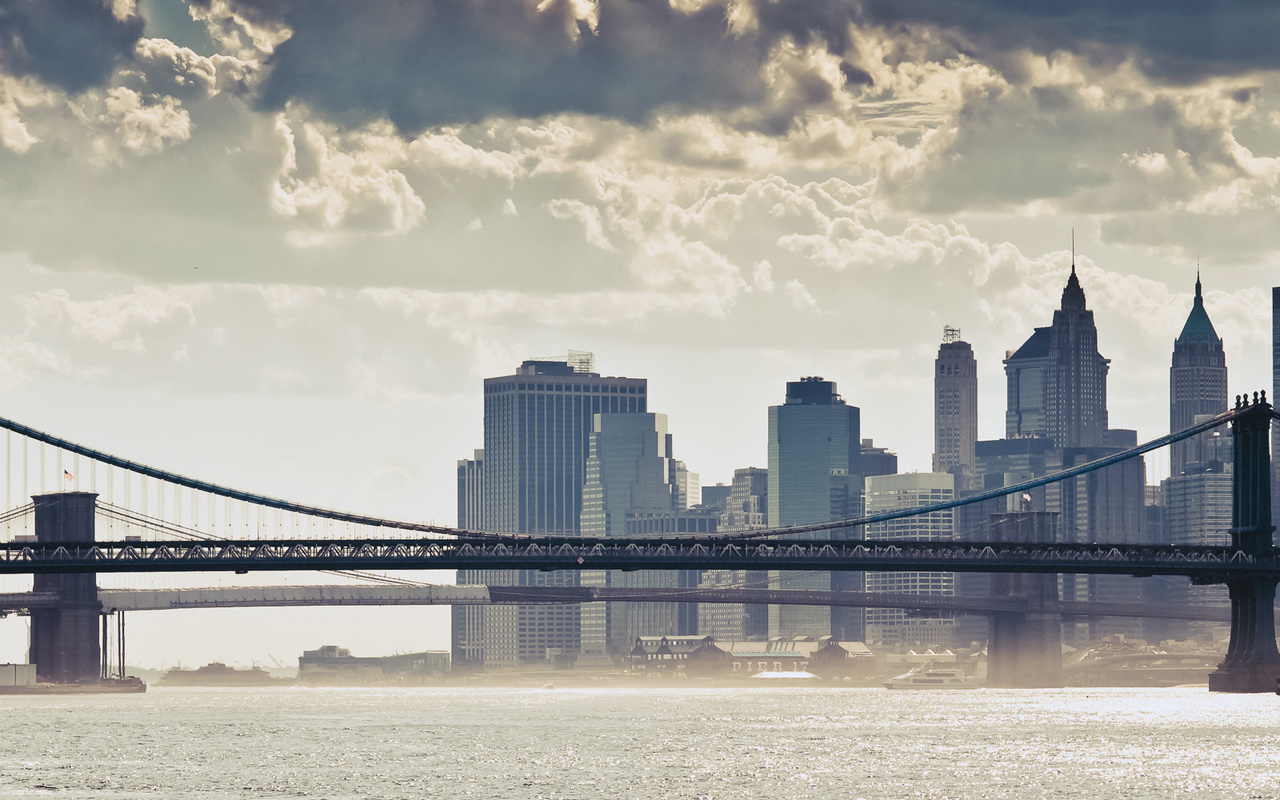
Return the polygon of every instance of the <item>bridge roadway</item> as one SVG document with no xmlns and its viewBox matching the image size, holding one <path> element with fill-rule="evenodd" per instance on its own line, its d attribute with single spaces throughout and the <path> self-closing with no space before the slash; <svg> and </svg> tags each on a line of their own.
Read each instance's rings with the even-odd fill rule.
<svg viewBox="0 0 1280 800">
<path fill-rule="evenodd" d="M 110 573 L 248 571 L 523 569 L 542 570 L 682 570 L 693 569 L 867 571 L 949 571 L 1187 576 L 1200 583 L 1221 583 L 1240 578 L 1280 579 L 1280 550 L 1273 547 L 1254 553 L 1233 547 L 1091 544 L 1042 544 L 975 542 L 837 541 L 826 540 L 705 538 L 657 539 L 510 536 L 481 539 L 249 540 L 61 542 L 0 543 L 0 574 Z"/>
<path fill-rule="evenodd" d="M 896 608 L 916 611 L 973 614 L 1033 611 L 1083 617 L 1122 616 L 1217 622 L 1227 622 L 1228 609 L 1131 602 L 1062 602 L 1037 604 L 1033 610 L 1023 598 L 965 597 L 841 591 L 809 591 L 757 589 L 657 589 L 601 587 L 535 587 L 467 585 L 387 586 L 311 586 L 297 586 L 167 589 L 99 589 L 98 596 L 104 611 L 148 611 L 204 608 L 330 606 L 547 604 L 566 604 L 605 601 L 731 603 Z M 55 592 L 0 593 L 0 613 L 57 607 L 59 599 Z"/>
</svg>

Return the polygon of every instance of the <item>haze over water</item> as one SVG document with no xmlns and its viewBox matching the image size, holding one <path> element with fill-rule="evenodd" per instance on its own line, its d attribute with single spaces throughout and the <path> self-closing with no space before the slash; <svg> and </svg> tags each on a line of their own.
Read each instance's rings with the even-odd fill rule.
<svg viewBox="0 0 1280 800">
<path fill-rule="evenodd" d="M 1192 798 L 1280 798 L 1280 701 L 1274 695 L 1230 696 L 1194 689 L 989 690 L 950 692 L 893 692 L 877 689 L 176 689 L 154 688 L 144 696 L 0 697 L 7 724 L 0 746 L 0 796 L 79 798 L 511 798 Z"/>
</svg>

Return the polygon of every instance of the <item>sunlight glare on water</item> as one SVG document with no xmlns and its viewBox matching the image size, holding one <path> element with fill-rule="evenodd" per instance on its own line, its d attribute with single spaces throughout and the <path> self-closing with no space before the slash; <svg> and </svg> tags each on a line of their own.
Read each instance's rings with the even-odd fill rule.
<svg viewBox="0 0 1280 800">
<path fill-rule="evenodd" d="M 0 748 L 0 796 L 83 798 L 247 798 L 270 797 L 365 798 L 761 798 L 1268 798 L 1280 798 L 1280 699 L 1273 695 L 1217 695 L 1201 689 L 1105 689 L 1042 691 L 896 692 L 874 689 L 176 689 L 154 688 L 142 696 L 0 697 L 8 723 Z"/>
</svg>

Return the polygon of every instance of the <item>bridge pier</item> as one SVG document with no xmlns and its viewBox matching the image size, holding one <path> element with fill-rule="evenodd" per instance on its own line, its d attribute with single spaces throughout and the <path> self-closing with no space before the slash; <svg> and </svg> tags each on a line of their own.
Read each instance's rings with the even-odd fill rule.
<svg viewBox="0 0 1280 800">
<path fill-rule="evenodd" d="M 1026 601 L 1026 611 L 994 613 L 991 618 L 987 652 L 988 656 L 987 686 L 993 688 L 1055 688 L 1063 686 L 1061 647 L 1061 617 L 1060 613 L 1037 610 L 1056 605 L 1059 599 L 1057 577 L 1053 574 L 998 573 L 991 575 L 991 593 L 993 597 L 1016 598 Z M 993 542 L 1052 543 L 1055 538 L 1058 514 L 1049 512 L 1021 512 L 991 515 Z"/>
<path fill-rule="evenodd" d="M 1274 605 L 1277 583 L 1276 578 L 1242 577 L 1227 581 L 1231 605 L 1231 634 L 1226 658 L 1209 677 L 1209 691 L 1245 693 L 1274 692 L 1280 677 L 1280 653 L 1277 649 Z M 1235 408 L 1240 414 L 1233 423 L 1234 472 L 1233 477 L 1232 546 L 1252 555 L 1265 555 L 1272 552 L 1274 528 L 1271 513 L 1271 475 L 1269 439 L 1272 410 L 1263 391 L 1260 398 L 1256 392 L 1250 405 L 1248 396 L 1237 396 Z"/>
<path fill-rule="evenodd" d="M 98 626 L 101 610 L 95 573 L 71 573 L 67 574 L 34 574 L 33 591 L 56 593 L 59 599 L 55 608 L 31 609 L 30 662 L 36 665 L 37 677 L 40 681 L 59 683 L 98 682 L 101 670 Z M 37 541 L 41 543 L 95 542 L 96 492 L 67 492 L 34 496 L 34 528 Z"/>
</svg>

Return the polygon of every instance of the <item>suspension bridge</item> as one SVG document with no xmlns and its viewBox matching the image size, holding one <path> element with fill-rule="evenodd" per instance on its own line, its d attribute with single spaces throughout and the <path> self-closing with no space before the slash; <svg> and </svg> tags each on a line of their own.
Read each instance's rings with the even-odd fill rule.
<svg viewBox="0 0 1280 800">
<path fill-rule="evenodd" d="M 32 618 L 31 653 L 42 678 L 61 681 L 90 680 L 100 672 L 97 626 L 104 604 L 95 580 L 98 573 L 155 573 L 319 571 L 413 588 L 416 582 L 372 573 L 379 570 L 503 569 L 538 570 L 685 570 L 970 571 L 1015 576 L 1070 574 L 1179 575 L 1202 584 L 1226 584 L 1231 602 L 1231 640 L 1226 658 L 1211 678 L 1211 688 L 1222 691 L 1274 691 L 1280 668 L 1274 630 L 1274 595 L 1280 576 L 1280 553 L 1272 544 L 1269 429 L 1275 415 L 1264 394 L 1238 399 L 1235 409 L 1180 432 L 1072 469 L 948 502 L 827 523 L 729 534 L 685 534 L 660 537 L 601 538 L 484 532 L 335 511 L 225 487 L 113 456 L 6 420 L 7 496 L 19 481 L 24 498 L 30 489 L 33 445 L 37 447 L 37 483 L 44 484 L 52 466 L 58 479 L 76 475 L 90 490 L 39 494 L 0 516 L 0 575 L 34 575 L 27 607 Z M 1005 536 L 984 542 L 877 542 L 861 538 L 863 525 L 981 503 L 1094 472 L 1223 425 L 1231 425 L 1234 448 L 1232 543 L 1222 547 L 1036 541 L 1030 515 L 1002 514 Z M 1016 607 L 992 606 L 991 668 L 1015 673 L 1022 666 L 996 652 L 1038 649 L 1041 666 L 1057 656 L 1057 622 L 1063 613 L 1090 613 L 1048 601 L 1043 585 L 1005 580 L 1001 590 Z M 609 598 L 585 593 L 577 598 L 545 596 L 537 602 L 586 602 Z M 832 598 L 776 597 L 754 602 L 815 601 L 835 605 Z M 440 593 L 440 602 L 472 602 L 463 596 Z M 730 602 L 684 594 L 682 601 Z M 528 594 L 504 602 L 535 602 Z"/>
</svg>

